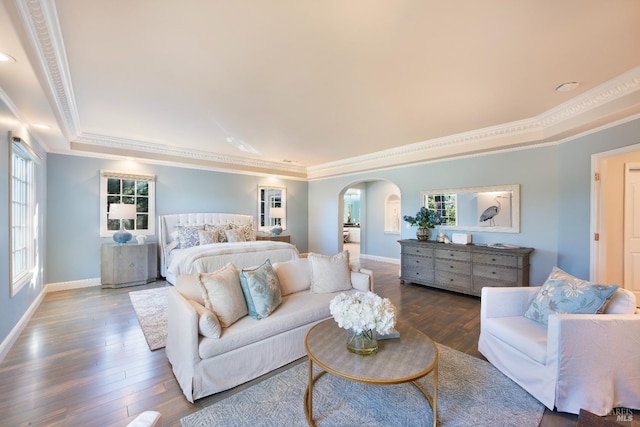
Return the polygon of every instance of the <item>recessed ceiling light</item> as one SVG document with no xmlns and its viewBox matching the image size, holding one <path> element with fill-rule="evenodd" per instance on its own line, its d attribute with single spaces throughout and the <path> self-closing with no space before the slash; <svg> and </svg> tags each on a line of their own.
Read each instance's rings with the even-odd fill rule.
<svg viewBox="0 0 640 427">
<path fill-rule="evenodd" d="M 16 62 L 15 58 L 3 52 L 0 52 L 0 62 Z"/>
<path fill-rule="evenodd" d="M 565 82 L 556 87 L 555 90 L 559 92 L 565 92 L 570 91 L 575 89 L 579 86 L 579 82 Z"/>
</svg>

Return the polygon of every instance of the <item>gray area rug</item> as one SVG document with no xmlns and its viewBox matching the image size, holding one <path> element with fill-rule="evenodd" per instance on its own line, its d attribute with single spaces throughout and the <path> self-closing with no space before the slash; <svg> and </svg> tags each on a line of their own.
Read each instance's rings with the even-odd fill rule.
<svg viewBox="0 0 640 427">
<path fill-rule="evenodd" d="M 148 344 L 151 350 L 156 350 L 165 347 L 166 343 L 168 319 L 168 291 L 167 287 L 162 287 L 145 290 L 129 292 L 129 296 Z"/>
<path fill-rule="evenodd" d="M 542 419 L 544 406 L 487 362 L 439 344 L 440 351 L 437 412 L 439 427 L 499 426 L 537 427 Z M 313 404 L 314 418 L 318 427 L 339 426 L 432 426 L 432 412 L 423 395 L 411 384 L 377 386 L 348 381 L 326 373 L 316 383 L 313 390 Z M 183 427 L 215 426 L 307 426 L 303 405 L 303 397 L 308 379 L 308 361 L 291 368 L 180 420 Z M 433 373 L 419 381 L 432 396 Z"/>
</svg>

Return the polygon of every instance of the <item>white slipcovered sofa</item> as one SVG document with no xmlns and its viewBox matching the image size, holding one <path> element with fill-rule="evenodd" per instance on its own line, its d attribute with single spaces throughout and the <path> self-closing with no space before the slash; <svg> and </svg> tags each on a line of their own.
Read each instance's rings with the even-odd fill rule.
<svg viewBox="0 0 640 427">
<path fill-rule="evenodd" d="M 551 410 L 578 414 L 581 408 L 602 416 L 607 414 L 615 407 L 640 409 L 640 314 L 636 314 L 636 300 L 633 293 L 620 288 L 614 293 L 602 314 L 553 314 L 548 317 L 548 325 L 542 324 L 524 316 L 540 287 L 497 288 L 484 287 L 481 293 L 481 330 L 478 348 L 488 361 Z"/>
<path fill-rule="evenodd" d="M 203 397 L 229 389 L 260 376 L 304 356 L 304 336 L 313 325 L 330 317 L 329 304 L 331 299 L 341 292 L 326 292 L 320 293 L 312 291 L 312 273 L 318 274 L 317 269 L 312 272 L 309 258 L 295 260 L 273 264 L 273 269 L 277 274 L 281 288 L 282 302 L 271 314 L 259 320 L 246 315 L 224 329 L 218 339 L 202 336 L 202 329 L 209 313 L 204 309 L 198 274 L 179 276 L 175 288 L 169 289 L 168 316 L 168 332 L 166 352 L 176 378 L 186 397 L 190 402 Z M 347 257 L 346 274 L 352 288 L 345 293 L 372 290 L 373 285 L 372 273 L 368 270 L 350 271 Z M 327 271 L 330 277 L 334 271 Z"/>
</svg>

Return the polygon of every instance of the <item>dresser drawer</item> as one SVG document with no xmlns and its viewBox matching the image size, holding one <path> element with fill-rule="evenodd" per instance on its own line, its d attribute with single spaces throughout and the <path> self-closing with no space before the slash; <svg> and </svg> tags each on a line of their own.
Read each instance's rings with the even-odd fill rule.
<svg viewBox="0 0 640 427">
<path fill-rule="evenodd" d="M 428 269 L 433 269 L 433 258 L 429 257 L 410 255 L 404 255 L 402 258 L 402 268 L 405 269 L 409 268 Z"/>
<path fill-rule="evenodd" d="M 433 257 L 433 249 L 424 247 L 416 246 L 408 246 L 406 245 L 402 247 L 402 256 L 411 255 L 426 257 Z"/>
<path fill-rule="evenodd" d="M 442 249 L 436 249 L 435 254 L 436 258 L 448 259 L 453 260 L 469 262 L 471 259 L 471 253 L 466 251 L 462 251 Z"/>
<path fill-rule="evenodd" d="M 482 277 L 501 281 L 506 282 L 510 282 L 515 283 L 518 277 L 517 270 L 513 268 L 503 267 L 490 265 L 480 264 L 473 264 L 473 273 L 474 277 Z"/>
<path fill-rule="evenodd" d="M 411 282 L 415 281 L 419 283 L 433 283 L 435 276 L 434 269 L 419 269 L 414 267 L 406 268 L 405 269 L 403 265 L 402 274 L 402 279 Z"/>
<path fill-rule="evenodd" d="M 444 286 L 451 287 L 466 289 L 471 289 L 471 276 L 461 275 L 444 271 L 437 270 L 435 274 L 435 280 L 436 284 Z"/>
<path fill-rule="evenodd" d="M 471 264 L 467 262 L 461 261 L 442 259 L 437 258 L 435 264 L 435 270 L 444 272 L 460 274 L 470 276 L 471 274 Z"/>
<path fill-rule="evenodd" d="M 518 261 L 517 257 L 504 255 L 488 254 L 481 253 L 473 254 L 473 262 L 475 263 L 495 265 L 501 266 L 514 267 L 514 268 L 518 266 Z"/>
</svg>

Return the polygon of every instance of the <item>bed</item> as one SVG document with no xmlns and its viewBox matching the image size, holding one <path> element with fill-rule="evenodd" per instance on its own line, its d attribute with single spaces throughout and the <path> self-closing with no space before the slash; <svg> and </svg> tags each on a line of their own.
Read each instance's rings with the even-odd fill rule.
<svg viewBox="0 0 640 427">
<path fill-rule="evenodd" d="M 213 272 L 230 262 L 238 268 L 246 268 L 259 265 L 268 259 L 272 262 L 281 262 L 299 258 L 299 253 L 295 246 L 285 242 L 265 240 L 255 240 L 255 232 L 253 216 L 249 215 L 225 213 L 186 213 L 159 216 L 160 233 L 159 238 L 160 264 L 160 273 L 170 284 L 175 284 L 178 276 L 184 274 Z M 192 228 L 198 230 L 216 230 L 223 234 L 221 230 L 243 230 L 241 234 L 246 233 L 247 241 L 231 241 L 209 243 L 205 240 L 195 241 L 189 241 L 188 247 L 181 247 L 181 243 L 185 243 L 185 228 Z"/>
</svg>

